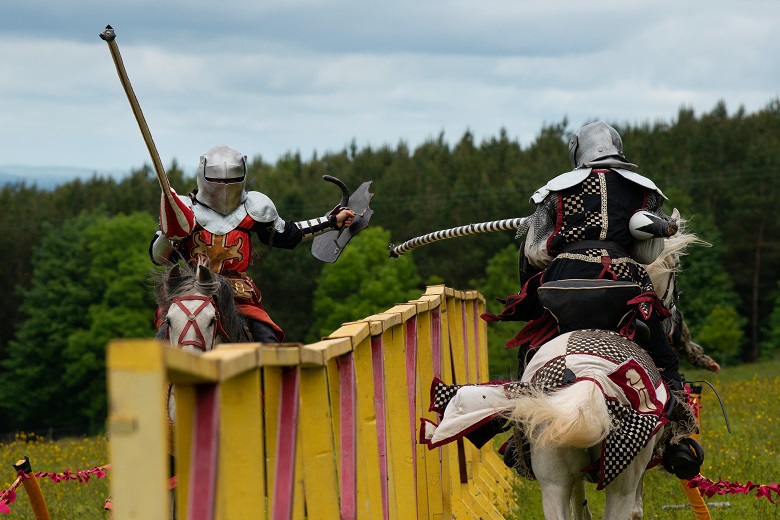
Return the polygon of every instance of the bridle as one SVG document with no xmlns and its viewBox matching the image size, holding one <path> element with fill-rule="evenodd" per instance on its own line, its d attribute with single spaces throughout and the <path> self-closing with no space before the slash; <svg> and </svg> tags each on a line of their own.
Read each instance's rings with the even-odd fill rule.
<svg viewBox="0 0 780 520">
<path fill-rule="evenodd" d="M 204 352 L 213 349 L 215 340 L 217 336 L 225 334 L 214 298 L 210 296 L 190 295 L 185 296 L 173 297 L 171 305 L 175 304 L 178 308 L 184 312 L 187 317 L 187 322 L 180 333 L 178 340 L 174 343 L 181 347 L 186 346 L 192 346 Z M 211 340 L 211 345 L 207 345 L 205 337 L 198 323 L 197 318 L 200 313 L 210 305 L 213 305 L 215 312 L 216 328 Z M 188 301 L 199 301 L 201 302 L 193 312 L 183 303 Z M 184 340 L 190 328 L 194 329 L 197 339 L 191 340 Z"/>
</svg>

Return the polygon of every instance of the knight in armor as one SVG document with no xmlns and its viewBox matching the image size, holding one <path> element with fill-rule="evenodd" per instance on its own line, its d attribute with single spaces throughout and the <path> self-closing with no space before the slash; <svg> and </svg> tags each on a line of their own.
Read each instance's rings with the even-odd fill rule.
<svg viewBox="0 0 780 520">
<path fill-rule="evenodd" d="M 197 188 L 187 196 L 180 196 L 172 189 L 161 197 L 160 226 L 150 245 L 150 255 L 153 262 L 160 265 L 180 260 L 207 265 L 216 273 L 228 278 L 233 287 L 238 309 L 246 317 L 252 342 L 275 343 L 284 341 L 284 333 L 263 308 L 261 293 L 246 271 L 253 261 L 252 234 L 267 246 L 290 249 L 327 231 L 349 227 L 355 216 L 353 211 L 338 205 L 324 216 L 297 222 L 283 220 L 269 196 L 256 191 L 246 191 L 247 157 L 226 146 L 216 146 L 207 151 L 200 159 L 197 171 Z M 164 324 L 157 316 L 158 336 L 165 336 Z"/>
<path fill-rule="evenodd" d="M 529 322 L 506 347 L 525 346 L 532 350 L 559 333 L 557 320 L 538 302 L 538 289 L 545 284 L 565 280 L 608 280 L 630 282 L 639 286 L 641 294 L 631 299 L 634 310 L 632 317 L 647 326 L 650 336 L 644 345 L 668 381 L 676 388 L 681 386 L 678 357 L 668 341 L 659 321 L 669 316 L 657 296 L 644 266 L 652 262 L 663 249 L 663 239 L 677 230 L 673 220 L 662 212 L 661 208 L 666 197 L 652 181 L 636 172 L 637 166 L 626 159 L 619 134 L 613 127 L 602 122 L 596 122 L 584 126 L 574 134 L 569 143 L 569 153 L 573 170 L 556 177 L 534 193 L 530 199 L 536 206 L 535 212 L 518 231 L 518 235 L 525 234 L 523 266 L 524 284 L 520 293 L 509 298 L 502 315 L 486 315 L 487 320 L 518 320 Z M 621 323 L 621 333 L 633 340 L 636 333 L 636 320 L 627 319 Z M 661 232 L 644 233 L 648 224 Z M 583 320 L 596 322 L 596 317 L 588 317 L 586 312 Z"/>
<path fill-rule="evenodd" d="M 660 301 L 644 266 L 655 260 L 663 249 L 663 239 L 677 232 L 676 222 L 662 212 L 665 195 L 651 180 L 637 173 L 637 166 L 626 159 L 620 134 L 605 122 L 594 122 L 584 126 L 573 135 L 569 143 L 569 152 L 572 170 L 555 177 L 532 195 L 531 200 L 536 206 L 535 212 L 518 231 L 518 235 L 526 234 L 521 262 L 522 289 L 520 293 L 509 297 L 502 313 L 482 315 L 488 321 L 528 321 L 526 325 L 506 347 L 520 346 L 520 372 L 537 347 L 566 330 L 560 316 L 554 316 L 539 299 L 545 285 L 571 289 L 568 303 L 561 306 L 578 325 L 570 328 L 606 328 L 601 321 L 609 304 L 631 309 L 614 327 L 625 337 L 636 340 L 651 356 L 669 387 L 680 396 L 684 393 L 683 379 L 679 371 L 679 359 L 660 323 L 670 315 Z M 625 291 L 633 285 L 634 293 L 609 292 L 610 296 L 599 301 L 582 304 L 576 299 L 587 293 L 594 280 L 622 282 L 613 286 Z M 621 298 L 621 294 L 630 294 L 629 299 Z"/>
</svg>

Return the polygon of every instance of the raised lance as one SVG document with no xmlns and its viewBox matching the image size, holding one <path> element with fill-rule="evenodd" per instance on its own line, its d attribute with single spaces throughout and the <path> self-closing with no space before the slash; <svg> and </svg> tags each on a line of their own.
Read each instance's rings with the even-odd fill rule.
<svg viewBox="0 0 780 520">
<path fill-rule="evenodd" d="M 170 192 L 170 184 L 164 169 L 150 131 L 143 114 L 140 105 L 131 85 L 124 66 L 119 50 L 118 46 L 115 40 L 116 36 L 114 29 L 108 24 L 103 32 L 99 35 L 108 45 L 113 60 L 121 83 L 132 109 L 133 113 L 141 131 L 143 138 L 151 157 L 154 169 L 161 187 L 164 193 Z"/>
<path fill-rule="evenodd" d="M 510 230 L 516 230 L 526 221 L 527 217 L 520 217 L 465 225 L 453 228 L 441 230 L 419 236 L 404 242 L 398 246 L 390 243 L 390 257 L 397 258 L 401 255 L 415 248 L 442 240 L 459 237 L 477 234 Z"/>
<path fill-rule="evenodd" d="M 345 184 L 337 178 L 326 175 L 322 178 L 339 186 L 342 191 L 342 198 L 339 205 L 334 210 L 349 208 L 356 214 L 352 224 L 349 228 L 327 232 L 315 238 L 312 247 L 312 254 L 323 262 L 335 262 L 348 242 L 368 225 L 374 211 L 368 206 L 373 195 L 370 191 L 371 181 L 363 182 L 351 196 Z M 116 40 L 116 34 L 112 26 L 108 25 L 99 36 L 107 43 L 122 86 L 126 94 L 148 150 L 164 197 L 173 214 L 181 221 L 183 217 L 176 211 L 177 199 L 171 187 L 147 123 L 126 72 Z M 187 223 L 183 223 L 186 229 Z"/>
</svg>

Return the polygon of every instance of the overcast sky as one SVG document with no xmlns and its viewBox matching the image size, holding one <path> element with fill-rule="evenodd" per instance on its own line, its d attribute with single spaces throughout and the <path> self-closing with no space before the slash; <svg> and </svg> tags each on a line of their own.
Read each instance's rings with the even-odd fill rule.
<svg viewBox="0 0 780 520">
<path fill-rule="evenodd" d="M 0 165 L 86 168 L 98 171 L 127 171 L 151 162 L 105 44 L 98 36 L 108 23 L 114 27 L 124 63 L 165 166 L 176 158 L 189 174 L 204 150 L 221 143 L 272 163 L 286 152 L 300 152 L 304 159 L 345 148 L 353 140 L 361 147 L 408 143 L 412 148 L 442 132 L 452 145 L 469 129 L 479 141 L 497 135 L 501 127 L 526 147 L 544 125 L 568 119 L 571 130 L 596 118 L 622 124 L 674 120 L 681 105 L 694 109 L 697 115 L 711 110 L 722 99 L 731 114 L 741 106 L 750 112 L 760 110 L 780 94 L 780 2 L 776 0 L 641 1 L 485 0 L 397 0 L 391 3 L 360 0 L 215 1 L 211 0 L 4 0 L 0 9 Z"/>
</svg>

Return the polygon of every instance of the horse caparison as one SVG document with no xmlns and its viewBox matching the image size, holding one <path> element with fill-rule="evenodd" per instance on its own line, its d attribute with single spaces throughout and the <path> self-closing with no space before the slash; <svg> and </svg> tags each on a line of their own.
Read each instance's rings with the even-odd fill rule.
<svg viewBox="0 0 780 520">
<path fill-rule="evenodd" d="M 653 362 L 642 348 L 613 332 L 592 329 L 576 331 L 559 336 L 542 346 L 526 368 L 520 383 L 529 385 L 514 398 L 511 416 L 518 426 L 515 441 L 530 453 L 532 468 L 526 468 L 539 482 L 542 491 L 544 515 L 548 519 L 590 519 L 585 493 L 585 479 L 595 482 L 606 491 L 605 518 L 642 518 L 642 479 L 648 465 L 657 453 L 665 429 L 662 414 L 669 395 Z M 676 304 L 679 257 L 693 243 L 705 244 L 694 235 L 681 231 L 665 241 L 664 251 L 648 269 L 657 293 L 668 308 Z M 551 391 L 538 391 L 533 388 L 549 388 L 551 380 L 561 381 L 564 370 L 572 370 L 578 381 Z"/>
</svg>

